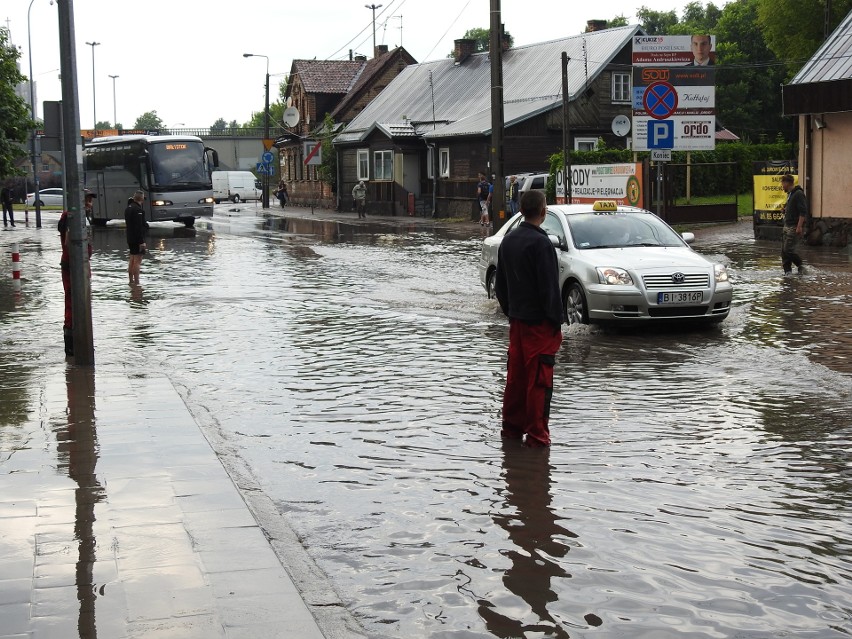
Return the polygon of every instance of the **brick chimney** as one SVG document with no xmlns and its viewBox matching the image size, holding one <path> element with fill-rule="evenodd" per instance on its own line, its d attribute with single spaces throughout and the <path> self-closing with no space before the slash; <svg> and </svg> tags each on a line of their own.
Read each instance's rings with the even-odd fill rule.
<svg viewBox="0 0 852 639">
<path fill-rule="evenodd" d="M 381 44 L 376 46 L 376 50 L 374 52 L 374 57 L 377 58 L 388 53 L 388 44 Z"/>
<path fill-rule="evenodd" d="M 505 33 L 505 28 L 501 28 L 501 50 L 504 52 L 508 51 L 511 47 L 509 36 Z"/>
<path fill-rule="evenodd" d="M 454 58 L 456 64 L 461 64 L 464 60 L 475 52 L 476 40 L 463 38 L 454 40 L 455 45 L 454 50 Z"/>
<path fill-rule="evenodd" d="M 587 25 L 586 32 L 592 32 L 604 30 L 607 28 L 607 20 L 598 20 L 595 19 L 587 21 Z"/>
</svg>

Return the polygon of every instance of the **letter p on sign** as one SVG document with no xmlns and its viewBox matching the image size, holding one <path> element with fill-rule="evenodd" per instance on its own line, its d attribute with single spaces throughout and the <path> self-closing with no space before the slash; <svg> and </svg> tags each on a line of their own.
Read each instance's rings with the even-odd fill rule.
<svg viewBox="0 0 852 639">
<path fill-rule="evenodd" d="M 674 122 L 669 120 L 648 121 L 648 136 L 647 145 L 649 149 L 673 149 L 674 145 Z"/>
</svg>

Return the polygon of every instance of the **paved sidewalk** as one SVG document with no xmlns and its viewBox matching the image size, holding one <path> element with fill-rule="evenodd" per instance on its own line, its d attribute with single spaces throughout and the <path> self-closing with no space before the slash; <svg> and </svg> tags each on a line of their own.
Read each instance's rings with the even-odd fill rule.
<svg viewBox="0 0 852 639">
<path fill-rule="evenodd" d="M 0 637 L 135 637 L 322 638 L 323 633 L 234 485 L 168 378 L 153 375 L 134 377 L 63 365 L 58 373 L 43 377 L 40 414 L 31 414 L 10 432 L 7 425 L 0 434 Z"/>
</svg>

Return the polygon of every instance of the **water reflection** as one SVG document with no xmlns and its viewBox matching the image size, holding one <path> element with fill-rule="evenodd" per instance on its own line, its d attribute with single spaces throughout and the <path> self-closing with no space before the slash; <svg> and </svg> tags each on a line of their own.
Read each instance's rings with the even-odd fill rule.
<svg viewBox="0 0 852 639">
<path fill-rule="evenodd" d="M 78 603 L 78 636 L 82 639 L 97 639 L 96 602 L 98 594 L 93 576 L 96 559 L 97 540 L 94 533 L 95 505 L 105 499 L 105 492 L 96 475 L 96 467 L 99 455 L 99 449 L 95 424 L 95 384 L 94 369 L 90 367 L 68 367 L 66 373 L 67 411 L 67 424 L 56 432 L 59 468 L 67 471 L 69 478 L 76 482 L 74 537 L 77 542 L 78 557 L 75 569 Z"/>
<path fill-rule="evenodd" d="M 572 577 L 557 560 L 565 556 L 570 549 L 564 538 L 577 538 L 576 534 L 559 524 L 552 505 L 550 449 L 527 449 L 510 440 L 502 443 L 502 466 L 505 482 L 504 503 L 492 516 L 495 523 L 504 529 L 513 545 L 502 553 L 512 562 L 502 578 L 505 587 L 520 598 L 526 605 L 512 605 L 497 593 L 490 593 L 488 597 L 479 599 L 478 610 L 489 631 L 496 637 L 526 637 L 533 633 L 541 633 L 545 636 L 567 639 L 570 635 L 548 608 L 559 600 L 551 585 L 554 579 Z M 494 603 L 495 599 L 502 602 L 498 608 Z"/>
</svg>

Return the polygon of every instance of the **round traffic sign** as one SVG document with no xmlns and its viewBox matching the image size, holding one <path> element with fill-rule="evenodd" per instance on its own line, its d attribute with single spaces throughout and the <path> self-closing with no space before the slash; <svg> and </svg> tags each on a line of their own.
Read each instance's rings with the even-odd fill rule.
<svg viewBox="0 0 852 639">
<path fill-rule="evenodd" d="M 272 163 L 274 159 L 274 157 L 272 153 L 268 151 L 267 151 L 263 153 L 262 157 L 263 163 L 268 164 Z"/>
<path fill-rule="evenodd" d="M 643 103 L 645 110 L 651 118 L 662 120 L 668 118 L 676 111 L 678 104 L 678 97 L 677 92 L 674 86 L 667 82 L 654 82 L 645 89 L 643 96 Z"/>
</svg>

